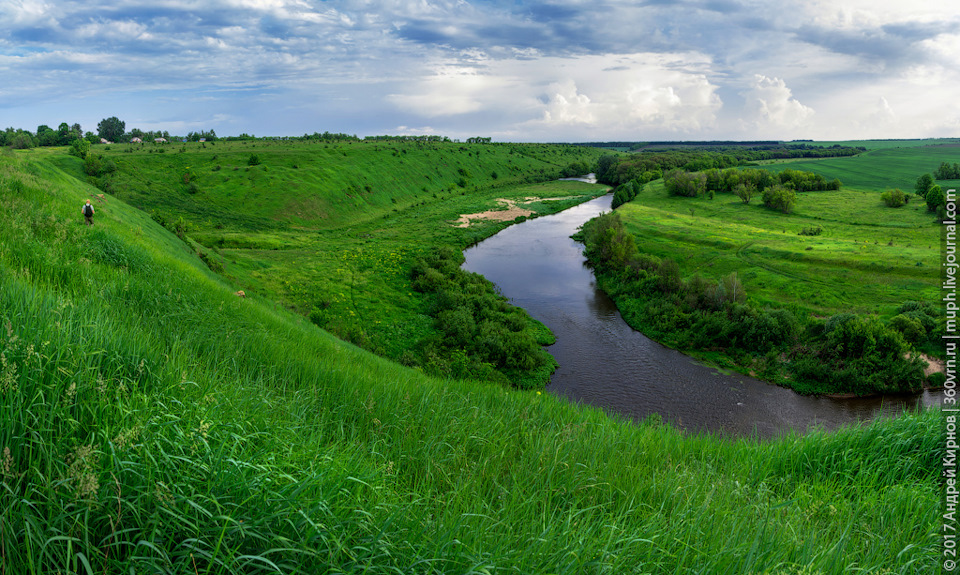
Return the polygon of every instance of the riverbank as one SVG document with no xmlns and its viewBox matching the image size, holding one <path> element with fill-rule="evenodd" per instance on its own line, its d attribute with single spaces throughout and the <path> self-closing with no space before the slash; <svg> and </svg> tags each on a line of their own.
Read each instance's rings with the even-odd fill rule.
<svg viewBox="0 0 960 575">
<path fill-rule="evenodd" d="M 659 180 L 647 184 L 635 199 L 617 209 L 615 236 L 587 248 L 603 287 L 614 297 L 627 322 L 663 343 L 726 367 L 810 394 L 853 394 L 916 393 L 925 388 L 938 387 L 943 375 L 924 373 L 930 364 L 918 358 L 942 354 L 942 319 L 937 309 L 936 275 L 928 272 L 939 264 L 933 215 L 914 205 L 898 211 L 885 206 L 876 195 L 855 187 L 858 180 L 840 190 L 798 193 L 793 213 L 787 214 L 722 193 L 692 198 L 670 195 Z M 877 164 L 874 158 L 859 157 L 830 160 L 837 165 Z"/>
<path fill-rule="evenodd" d="M 605 292 L 600 289 L 591 269 L 584 265 L 583 245 L 570 238 L 580 225 L 602 212 L 610 212 L 611 194 L 559 213 L 514 225 L 466 250 L 464 268 L 482 275 L 496 284 L 498 291 L 546 325 L 558 339 L 547 350 L 560 362 L 546 390 L 576 403 L 599 407 L 613 416 L 640 422 L 654 416 L 690 433 L 707 432 L 726 436 L 775 438 L 786 433 L 799 433 L 814 429 L 834 429 L 884 416 L 896 416 L 939 404 L 937 394 L 927 393 L 911 396 L 889 396 L 843 400 L 799 395 L 791 390 L 704 363 L 655 342 L 629 326 Z"/>
</svg>

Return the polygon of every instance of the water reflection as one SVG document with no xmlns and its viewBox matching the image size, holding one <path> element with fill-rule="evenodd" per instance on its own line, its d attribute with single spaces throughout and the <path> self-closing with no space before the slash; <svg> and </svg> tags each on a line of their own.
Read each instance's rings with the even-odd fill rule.
<svg viewBox="0 0 960 575">
<path fill-rule="evenodd" d="M 610 298 L 596 286 L 592 273 L 585 265 L 581 245 L 569 238 L 582 223 L 611 207 L 612 198 L 608 195 L 552 216 L 534 219 L 510 227 L 466 251 L 464 269 L 480 273 L 496 284 L 504 295 L 549 327 L 557 337 L 557 343 L 548 349 L 560 364 L 547 389 L 556 394 L 638 420 L 655 413 L 686 430 L 767 437 L 790 431 L 821 427 L 828 429 L 873 417 L 880 413 L 893 415 L 926 406 L 939 405 L 939 395 L 928 391 L 918 396 L 838 400 L 803 396 L 743 375 L 723 373 L 653 341 L 626 325 Z"/>
</svg>

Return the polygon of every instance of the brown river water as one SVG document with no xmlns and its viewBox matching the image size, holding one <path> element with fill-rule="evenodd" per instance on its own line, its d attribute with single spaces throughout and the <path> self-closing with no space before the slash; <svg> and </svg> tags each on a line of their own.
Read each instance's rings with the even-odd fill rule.
<svg viewBox="0 0 960 575">
<path fill-rule="evenodd" d="M 639 421 L 653 414 L 687 431 L 767 438 L 814 428 L 831 429 L 884 415 L 889 416 L 940 405 L 940 393 L 925 391 L 919 395 L 842 399 L 807 396 L 736 373 L 723 372 L 655 342 L 629 327 L 622 319 L 613 302 L 596 285 L 592 272 L 585 264 L 581 245 L 569 238 L 586 221 L 611 208 L 612 195 L 606 195 L 557 214 L 533 219 L 511 226 L 465 251 L 464 269 L 481 274 L 498 286 L 501 293 L 552 330 L 558 341 L 547 349 L 560 364 L 547 387 L 548 392 Z"/>
</svg>

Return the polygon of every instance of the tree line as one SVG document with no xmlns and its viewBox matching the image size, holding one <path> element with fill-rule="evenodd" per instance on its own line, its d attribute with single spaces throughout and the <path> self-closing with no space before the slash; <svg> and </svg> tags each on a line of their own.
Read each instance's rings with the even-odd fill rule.
<svg viewBox="0 0 960 575">
<path fill-rule="evenodd" d="M 653 171 L 645 171 L 635 178 L 615 187 L 612 206 L 614 210 L 621 205 L 634 199 L 650 181 L 662 177 L 666 191 L 672 196 L 695 197 L 707 195 L 712 199 L 716 193 L 733 193 L 744 203 L 750 203 L 753 197 L 760 195 L 765 206 L 786 213 L 793 212 L 797 192 L 840 190 L 843 184 L 839 179 L 827 180 L 820 174 L 789 169 L 776 173 L 765 170 L 750 168 L 745 169 L 729 168 L 721 170 L 716 168 L 692 172 L 676 167 L 661 175 L 660 169 Z"/>
<path fill-rule="evenodd" d="M 733 146 L 728 147 L 718 146 L 707 149 L 691 147 L 661 149 L 630 154 L 606 154 L 599 159 L 595 172 L 599 182 L 614 186 L 636 179 L 655 179 L 670 170 L 677 168 L 690 172 L 718 169 L 722 170 L 738 166 L 747 166 L 758 160 L 801 157 L 828 157 L 857 155 L 865 148 L 842 146 L 820 147 L 803 144 L 786 148 L 772 148 Z"/>
<path fill-rule="evenodd" d="M 933 178 L 937 180 L 945 180 L 960 179 L 960 163 L 956 163 L 950 164 L 946 162 L 942 162 L 933 174 Z"/>
<path fill-rule="evenodd" d="M 0 145 L 20 149 L 26 149 L 38 147 L 73 146 L 81 139 L 93 144 L 99 144 L 103 140 L 115 143 L 125 143 L 137 138 L 148 142 L 158 138 L 194 141 L 205 140 L 209 141 L 216 140 L 217 136 L 214 130 L 194 132 L 189 132 L 186 137 L 172 136 L 167 130 L 145 131 L 136 128 L 126 131 L 126 123 L 116 117 L 108 117 L 98 123 L 96 132 L 83 130 L 79 123 L 69 124 L 62 122 L 56 130 L 47 125 L 39 125 L 35 132 L 9 127 L 0 134 Z"/>
</svg>

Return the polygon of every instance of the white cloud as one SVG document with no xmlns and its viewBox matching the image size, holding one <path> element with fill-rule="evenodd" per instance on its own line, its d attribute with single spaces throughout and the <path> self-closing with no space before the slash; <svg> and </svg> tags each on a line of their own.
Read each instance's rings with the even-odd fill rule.
<svg viewBox="0 0 960 575">
<path fill-rule="evenodd" d="M 654 132 L 658 134 L 692 133 L 717 127 L 717 113 L 722 106 L 717 89 L 701 70 L 706 62 L 703 56 L 696 54 L 670 54 L 596 55 L 566 58 L 533 56 L 525 59 L 493 59 L 483 55 L 471 54 L 474 66 L 444 67 L 443 72 L 404 83 L 404 92 L 390 95 L 390 100 L 403 111 L 428 118 L 474 115 L 504 123 L 515 123 L 520 132 L 550 138 L 556 133 L 577 134 L 579 139 L 596 138 L 599 132 L 616 133 L 623 137 L 637 137 Z M 477 127 L 489 129 L 489 123 Z"/>
<path fill-rule="evenodd" d="M 943 33 L 931 38 L 923 41 L 919 44 L 944 65 L 955 66 L 960 59 L 960 34 L 956 33 Z"/>
<path fill-rule="evenodd" d="M 448 65 L 439 68 L 431 75 L 420 78 L 415 84 L 415 89 L 402 93 L 390 94 L 387 98 L 403 110 L 428 118 L 472 113 L 484 108 L 484 102 L 489 102 L 491 93 L 496 93 L 504 88 L 510 79 L 482 73 L 471 67 Z"/>
<path fill-rule="evenodd" d="M 911 0 L 907 2 L 900 0 L 800 0 L 789 11 L 799 16 L 798 20 L 805 20 L 837 30 L 859 30 L 906 22 L 933 22 L 942 21 L 945 16 L 956 15 L 955 7 L 950 0 Z"/>
<path fill-rule="evenodd" d="M 0 16 L 9 23 L 15 25 L 27 25 L 31 26 L 46 25 L 51 25 L 56 23 L 56 19 L 52 16 L 53 6 L 49 3 L 39 0 L 14 0 L 12 1 L 0 3 Z"/>
<path fill-rule="evenodd" d="M 592 110 L 593 106 L 589 97 L 579 92 L 573 79 L 551 84 L 548 88 L 548 99 L 541 122 L 548 125 L 565 125 L 570 124 L 593 125 L 596 120 Z"/>
<path fill-rule="evenodd" d="M 783 138 L 788 133 L 793 134 L 796 128 L 804 127 L 809 128 L 808 122 L 814 114 L 814 110 L 795 99 L 782 78 L 771 78 L 757 74 L 750 89 L 740 94 L 745 98 L 747 114 L 741 119 L 746 127 L 774 137 L 781 133 Z"/>
<path fill-rule="evenodd" d="M 871 115 L 869 121 L 870 125 L 890 126 L 896 123 L 898 118 L 896 113 L 885 97 L 881 96 L 874 111 Z"/>
</svg>

